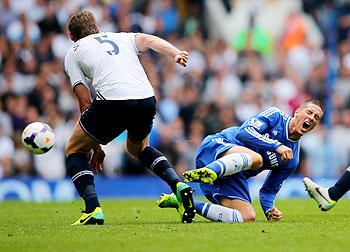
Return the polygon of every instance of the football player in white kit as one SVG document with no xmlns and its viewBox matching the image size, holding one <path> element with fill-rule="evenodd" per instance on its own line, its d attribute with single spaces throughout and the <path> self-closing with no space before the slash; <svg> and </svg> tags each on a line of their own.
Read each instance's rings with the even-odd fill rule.
<svg viewBox="0 0 350 252">
<path fill-rule="evenodd" d="M 183 223 L 191 223 L 195 215 L 191 188 L 186 184 L 181 182 L 175 171 L 162 153 L 149 145 L 149 136 L 156 111 L 156 102 L 153 89 L 139 60 L 138 55 L 150 49 L 173 58 L 175 62 L 185 67 L 188 60 L 188 52 L 180 50 L 168 42 L 156 36 L 140 33 L 100 33 L 94 15 L 87 11 L 79 11 L 70 17 L 68 23 L 69 34 L 74 43 L 67 53 L 64 64 L 80 106 L 81 116 L 72 133 L 66 146 L 66 159 L 67 171 L 79 194 L 85 200 L 85 209 L 82 216 L 71 225 L 104 224 L 104 216 L 95 189 L 93 171 L 97 172 L 102 169 L 101 166 L 105 155 L 100 145 L 109 143 L 125 130 L 127 130 L 127 150 L 131 154 L 162 179 L 167 182 L 181 203 L 180 216 Z M 86 79 L 91 79 L 97 97 L 92 101 Z M 92 157 L 88 161 L 88 154 L 92 150 Z"/>
</svg>

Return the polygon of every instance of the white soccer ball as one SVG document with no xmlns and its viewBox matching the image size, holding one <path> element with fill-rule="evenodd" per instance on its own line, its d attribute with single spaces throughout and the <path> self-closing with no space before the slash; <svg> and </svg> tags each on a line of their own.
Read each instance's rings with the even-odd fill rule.
<svg viewBox="0 0 350 252">
<path fill-rule="evenodd" d="M 55 142 L 55 135 L 51 127 L 47 124 L 39 122 L 35 122 L 30 124 L 23 130 L 22 137 L 22 142 L 24 146 L 30 153 L 37 154 L 42 154 L 47 152 L 51 149 Z"/>
</svg>

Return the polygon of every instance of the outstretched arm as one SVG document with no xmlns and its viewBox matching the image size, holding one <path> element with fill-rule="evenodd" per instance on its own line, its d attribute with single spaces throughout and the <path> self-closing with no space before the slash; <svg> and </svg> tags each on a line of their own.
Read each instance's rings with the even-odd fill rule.
<svg viewBox="0 0 350 252">
<path fill-rule="evenodd" d="M 281 214 L 278 209 L 274 207 L 274 202 L 276 195 L 280 189 L 285 179 L 293 172 L 295 168 L 288 168 L 290 169 L 276 170 L 270 171 L 270 172 L 265 181 L 263 186 L 262 187 L 259 192 L 259 197 L 261 206 L 264 212 L 266 217 L 270 220 L 277 220 L 281 218 Z"/>
<path fill-rule="evenodd" d="M 167 41 L 163 39 L 156 36 L 142 33 L 138 33 L 135 38 L 135 42 L 137 47 L 140 52 L 145 52 L 149 49 L 151 49 L 159 53 L 167 55 L 169 57 L 174 58 L 175 62 L 185 67 L 186 67 L 188 59 L 188 52 L 186 51 L 182 51 L 177 48 L 173 45 Z"/>
</svg>

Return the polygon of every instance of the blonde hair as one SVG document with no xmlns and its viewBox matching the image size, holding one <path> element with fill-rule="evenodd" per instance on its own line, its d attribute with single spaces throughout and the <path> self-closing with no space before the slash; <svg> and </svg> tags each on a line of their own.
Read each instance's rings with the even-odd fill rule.
<svg viewBox="0 0 350 252">
<path fill-rule="evenodd" d="M 96 20 L 94 16 L 91 12 L 87 11 L 78 11 L 70 16 L 70 17 L 67 24 L 69 32 L 78 40 L 91 34 L 99 33 L 99 28 L 97 27 Z"/>
</svg>

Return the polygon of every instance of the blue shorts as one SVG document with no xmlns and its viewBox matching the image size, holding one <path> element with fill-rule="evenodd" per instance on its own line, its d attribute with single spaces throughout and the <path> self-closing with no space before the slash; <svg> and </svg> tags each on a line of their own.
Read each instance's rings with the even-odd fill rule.
<svg viewBox="0 0 350 252">
<path fill-rule="evenodd" d="M 215 204 L 220 204 L 220 198 L 224 197 L 232 199 L 236 199 L 251 203 L 251 198 L 249 192 L 248 182 L 247 179 L 242 172 L 232 175 L 219 178 L 212 185 L 204 183 L 200 183 L 200 187 L 204 194 L 207 199 L 211 202 Z M 196 157 L 196 168 L 201 168 L 214 161 L 218 158 L 219 155 L 233 147 L 238 145 L 237 144 L 230 142 L 223 138 L 218 135 L 210 135 L 204 139 L 202 143 L 198 149 Z"/>
</svg>

